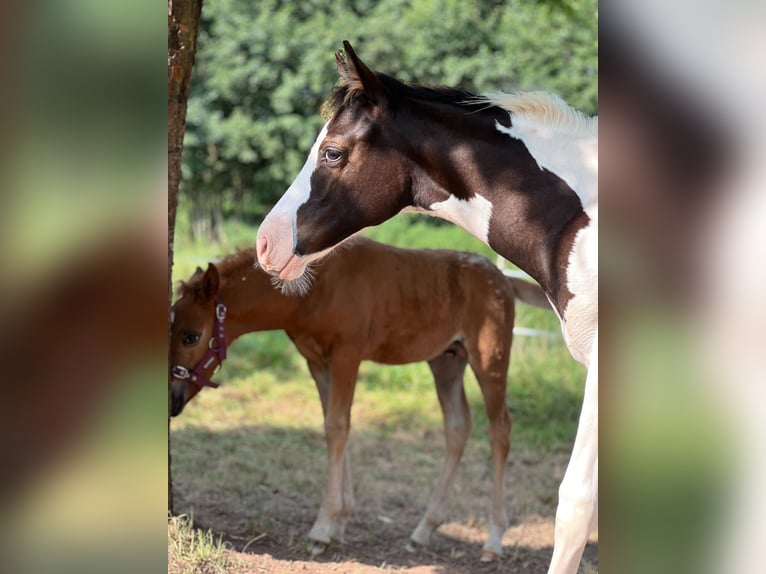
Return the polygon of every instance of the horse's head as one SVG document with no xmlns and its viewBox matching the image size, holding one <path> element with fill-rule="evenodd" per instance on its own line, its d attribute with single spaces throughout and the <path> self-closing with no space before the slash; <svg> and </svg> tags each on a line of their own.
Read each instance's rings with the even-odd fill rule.
<svg viewBox="0 0 766 574">
<path fill-rule="evenodd" d="M 216 309 L 220 286 L 219 274 L 215 265 L 210 264 L 204 273 L 200 267 L 188 282 L 183 283 L 180 288 L 181 296 L 172 307 L 171 345 L 170 356 L 171 416 L 177 416 L 182 411 L 185 404 L 200 391 L 201 385 L 191 380 L 188 374 L 196 370 L 201 375 L 201 379 L 208 381 L 212 373 L 219 364 L 218 360 L 208 361 L 208 365 L 200 364 L 216 340 Z"/>
<path fill-rule="evenodd" d="M 338 52 L 335 57 L 342 82 L 328 103 L 334 114 L 319 134 L 300 173 L 268 215 L 259 229 L 257 240 L 257 257 L 263 268 L 283 279 L 294 279 L 302 275 L 308 263 L 323 256 L 335 246 L 363 228 L 382 223 L 409 205 L 411 179 L 405 158 L 398 150 L 402 148 L 399 134 L 389 128 L 392 115 L 389 98 L 382 82 L 356 55 L 348 42 L 344 42 L 345 60 Z"/>
</svg>

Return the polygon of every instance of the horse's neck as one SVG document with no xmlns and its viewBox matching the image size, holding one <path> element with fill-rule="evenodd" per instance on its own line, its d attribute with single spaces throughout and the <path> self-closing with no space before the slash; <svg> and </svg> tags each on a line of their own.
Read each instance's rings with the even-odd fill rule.
<svg viewBox="0 0 766 574">
<path fill-rule="evenodd" d="M 572 295 L 568 287 L 568 274 L 569 260 L 577 233 L 588 224 L 589 218 L 580 206 L 566 205 L 558 209 L 552 205 L 544 224 L 539 221 L 520 218 L 515 211 L 515 203 L 511 193 L 499 192 L 493 195 L 493 214 L 503 213 L 490 228 L 488 245 L 497 252 L 534 278 L 550 298 L 561 317 Z M 506 219 L 506 213 L 515 213 L 512 218 Z M 511 221 L 510 225 L 500 222 Z"/>
<path fill-rule="evenodd" d="M 510 137 L 493 119 L 483 118 L 474 126 L 465 127 L 464 120 L 430 130 L 430 141 L 422 142 L 421 148 L 428 151 L 417 158 L 418 171 L 422 170 L 426 176 L 415 179 L 416 208 L 458 224 L 537 280 L 561 313 L 571 295 L 567 288 L 566 267 L 575 235 L 588 221 L 579 198 L 561 177 L 544 168 L 519 139 Z M 507 112 L 501 112 L 496 121 L 507 121 Z"/>
<path fill-rule="evenodd" d="M 303 300 L 301 297 L 284 295 L 274 287 L 266 273 L 256 268 L 251 268 L 242 273 L 234 274 L 227 278 L 221 290 L 222 299 L 227 307 L 226 336 L 231 341 L 246 333 L 261 331 L 287 329 L 294 321 Z"/>
</svg>

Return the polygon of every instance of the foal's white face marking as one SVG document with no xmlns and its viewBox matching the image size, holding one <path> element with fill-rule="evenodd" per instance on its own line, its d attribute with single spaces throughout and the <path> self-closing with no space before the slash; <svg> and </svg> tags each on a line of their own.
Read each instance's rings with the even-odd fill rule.
<svg viewBox="0 0 766 574">
<path fill-rule="evenodd" d="M 512 114 L 512 124 L 510 128 L 496 122 L 496 130 L 523 142 L 542 170 L 546 169 L 560 177 L 575 191 L 589 216 L 589 208 L 598 202 L 598 134 L 573 134 L 560 131 L 542 125 L 538 125 L 524 117 Z"/>
<path fill-rule="evenodd" d="M 451 222 L 465 229 L 487 245 L 488 235 L 493 206 L 491 202 L 479 194 L 475 194 L 471 199 L 463 200 L 451 195 L 444 201 L 433 203 L 426 209 L 415 207 L 406 207 L 401 212 L 417 212 L 441 218 Z"/>
</svg>

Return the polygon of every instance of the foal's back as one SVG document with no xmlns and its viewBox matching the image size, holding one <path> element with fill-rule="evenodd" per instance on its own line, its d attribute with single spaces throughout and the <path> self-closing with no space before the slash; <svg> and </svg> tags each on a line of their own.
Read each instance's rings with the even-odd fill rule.
<svg viewBox="0 0 766 574">
<path fill-rule="evenodd" d="M 389 364 L 401 364 L 434 358 L 455 340 L 475 339 L 482 333 L 497 340 L 498 351 L 508 352 L 513 323 L 513 294 L 504 275 L 487 259 L 478 255 L 446 250 L 406 250 L 380 244 L 360 236 L 352 240 L 340 256 L 328 258 L 316 268 L 316 281 L 311 291 L 311 297 L 322 305 L 312 305 L 312 320 L 316 323 L 331 326 L 343 335 L 365 341 L 362 358 Z"/>
</svg>

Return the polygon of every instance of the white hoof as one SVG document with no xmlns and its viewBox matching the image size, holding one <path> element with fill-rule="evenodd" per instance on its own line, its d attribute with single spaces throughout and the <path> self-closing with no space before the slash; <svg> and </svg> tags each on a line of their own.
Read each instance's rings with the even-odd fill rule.
<svg viewBox="0 0 766 574">
<path fill-rule="evenodd" d="M 325 552 L 328 546 L 328 544 L 321 542 L 311 540 L 308 544 L 308 550 L 312 558 L 315 558 Z"/>
</svg>

